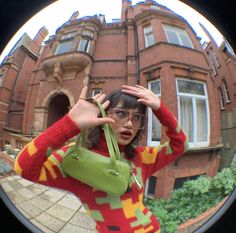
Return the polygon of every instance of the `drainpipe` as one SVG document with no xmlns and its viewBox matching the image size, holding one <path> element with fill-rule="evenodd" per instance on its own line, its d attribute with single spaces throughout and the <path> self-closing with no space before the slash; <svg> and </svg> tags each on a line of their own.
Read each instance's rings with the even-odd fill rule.
<svg viewBox="0 0 236 233">
<path fill-rule="evenodd" d="M 140 85 L 140 60 L 139 51 L 138 34 L 136 22 L 134 22 L 134 35 L 135 39 L 134 37 L 135 42 L 134 40 L 135 44 L 135 54 L 137 63 L 136 68 L 137 77 L 136 81 L 137 79 L 137 84 Z"/>
</svg>

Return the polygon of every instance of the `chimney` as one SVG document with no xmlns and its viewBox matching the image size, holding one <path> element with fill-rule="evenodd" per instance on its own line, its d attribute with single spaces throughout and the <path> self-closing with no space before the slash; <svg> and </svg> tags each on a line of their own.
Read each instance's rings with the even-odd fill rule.
<svg viewBox="0 0 236 233">
<path fill-rule="evenodd" d="M 132 1 L 130 0 L 122 0 L 122 4 L 121 15 L 121 22 L 125 21 L 125 17 L 126 17 L 125 13 L 127 8 L 130 6 L 132 6 Z"/>
<path fill-rule="evenodd" d="M 42 27 L 36 35 L 33 40 L 36 45 L 40 47 L 48 34 L 49 33 L 47 29 L 45 28 L 47 27 Z"/>
</svg>

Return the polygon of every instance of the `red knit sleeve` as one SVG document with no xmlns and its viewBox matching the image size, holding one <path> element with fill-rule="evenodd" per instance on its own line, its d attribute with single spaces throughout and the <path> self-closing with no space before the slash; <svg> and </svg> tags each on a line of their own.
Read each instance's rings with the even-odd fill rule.
<svg viewBox="0 0 236 233">
<path fill-rule="evenodd" d="M 185 134 L 174 115 L 170 112 L 166 106 L 161 102 L 160 108 L 153 112 L 157 117 L 162 125 L 166 128 L 166 134 L 170 140 L 156 147 L 138 147 L 137 149 L 139 153 L 140 157 L 141 165 L 143 169 L 144 180 L 154 173 L 170 163 L 182 155 L 187 151 L 188 147 L 188 142 Z"/>
<path fill-rule="evenodd" d="M 17 157 L 15 162 L 14 167 L 15 172 L 25 178 L 35 182 L 43 183 L 47 183 L 47 185 L 54 182 L 58 182 L 58 180 L 63 178 L 66 176 L 60 168 L 60 163 L 62 160 L 65 153 L 69 146 L 62 146 L 66 141 L 80 132 L 79 128 L 76 125 L 69 117 L 68 114 L 61 119 L 50 127 L 43 133 L 25 146 L 24 148 Z M 63 147 L 60 149 L 57 148 Z"/>
</svg>

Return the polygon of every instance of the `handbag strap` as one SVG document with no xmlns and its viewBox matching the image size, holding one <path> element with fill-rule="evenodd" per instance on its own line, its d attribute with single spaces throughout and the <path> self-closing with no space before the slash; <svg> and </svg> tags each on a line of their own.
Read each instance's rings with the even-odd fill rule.
<svg viewBox="0 0 236 233">
<path fill-rule="evenodd" d="M 109 124 L 105 123 L 103 126 L 105 137 L 107 144 L 110 157 L 110 172 L 114 174 L 117 174 L 117 165 L 116 160 L 121 160 L 120 150 L 119 149 L 116 138 L 114 132 L 112 128 Z M 74 149 L 75 155 L 77 155 L 77 153 L 76 153 L 79 147 L 79 145 L 84 146 L 86 141 L 85 131 L 82 131 L 77 137 L 76 143 Z M 107 117 L 107 115 L 104 109 L 101 104 L 97 101 L 93 99 L 93 102 L 96 103 L 101 113 L 102 117 Z"/>
</svg>

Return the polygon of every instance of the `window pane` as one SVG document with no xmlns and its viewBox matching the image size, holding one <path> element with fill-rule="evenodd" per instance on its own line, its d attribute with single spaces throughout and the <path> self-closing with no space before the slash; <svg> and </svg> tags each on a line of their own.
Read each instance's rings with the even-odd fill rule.
<svg viewBox="0 0 236 233">
<path fill-rule="evenodd" d="M 152 113 L 152 131 L 151 140 L 154 141 L 160 141 L 161 135 L 161 126 L 159 121 L 156 116 Z"/>
<path fill-rule="evenodd" d="M 86 39 L 81 39 L 78 50 L 84 52 L 88 51 L 87 50 L 88 45 L 89 41 Z"/>
<path fill-rule="evenodd" d="M 194 141 L 193 134 L 193 113 L 192 98 L 186 97 L 179 97 L 180 99 L 180 121 L 181 125 L 183 128 L 188 138 L 189 142 L 193 142 Z"/>
<path fill-rule="evenodd" d="M 150 84 L 152 92 L 153 92 L 158 95 L 160 95 L 160 81 L 154 81 L 156 82 L 151 82 Z"/>
<path fill-rule="evenodd" d="M 203 84 L 189 81 L 181 80 L 176 81 L 178 82 L 178 91 L 182 93 L 187 93 L 191 94 L 204 95 L 205 97 L 205 92 Z"/>
<path fill-rule="evenodd" d="M 184 34 L 181 34 L 179 35 L 181 39 L 183 45 L 187 47 L 192 48 L 192 45 L 188 36 Z"/>
<path fill-rule="evenodd" d="M 149 34 L 147 36 L 147 46 L 150 46 L 154 44 L 155 42 L 153 33 Z"/>
<path fill-rule="evenodd" d="M 180 45 L 180 43 L 176 33 L 172 31 L 167 30 L 168 40 L 171 44 L 172 43 Z"/>
<path fill-rule="evenodd" d="M 62 42 L 61 42 L 58 47 L 56 51 L 56 54 L 60 54 L 68 52 L 71 50 L 73 44 L 73 40 L 68 41 Z"/>
<path fill-rule="evenodd" d="M 196 100 L 197 116 L 197 140 L 198 142 L 202 142 L 207 141 L 207 131 L 208 133 L 207 124 L 207 109 L 206 102 L 207 101 L 198 99 Z"/>
</svg>

